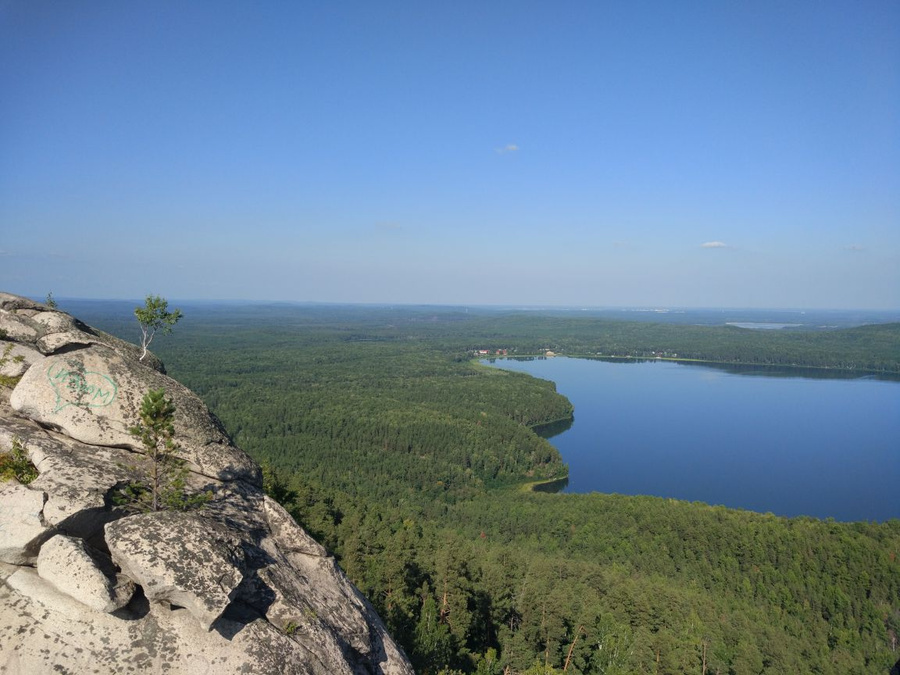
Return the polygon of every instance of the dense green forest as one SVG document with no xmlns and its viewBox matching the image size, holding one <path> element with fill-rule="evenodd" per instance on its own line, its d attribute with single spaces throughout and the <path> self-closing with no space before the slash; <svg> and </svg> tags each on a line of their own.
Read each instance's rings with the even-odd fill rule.
<svg viewBox="0 0 900 675">
<path fill-rule="evenodd" d="M 738 328 L 629 322 L 528 313 L 466 312 L 425 308 L 284 307 L 225 306 L 188 309 L 175 333 L 154 345 L 173 376 L 198 392 L 222 419 L 237 443 L 266 465 L 267 488 L 328 548 L 377 608 L 420 672 L 509 673 L 888 673 L 900 657 L 900 522 L 852 523 L 786 518 L 660 498 L 536 493 L 522 486 L 566 474 L 559 453 L 531 427 L 571 417 L 572 407 L 549 382 L 477 364 L 478 350 L 622 357 L 668 356 L 737 364 L 789 364 L 831 369 L 900 373 L 900 324 L 827 331 L 752 331 Z M 137 325 L 129 315 L 72 311 L 90 323 L 133 340 Z"/>
</svg>

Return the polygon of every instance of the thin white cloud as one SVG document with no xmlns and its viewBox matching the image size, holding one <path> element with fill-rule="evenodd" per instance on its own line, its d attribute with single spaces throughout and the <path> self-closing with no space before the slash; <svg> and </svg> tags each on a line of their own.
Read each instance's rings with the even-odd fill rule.
<svg viewBox="0 0 900 675">
<path fill-rule="evenodd" d="M 729 244 L 719 241 L 711 241 L 701 244 L 701 248 L 730 248 Z"/>
<path fill-rule="evenodd" d="M 11 252 L 4 250 L 0 249 L 0 257 L 11 256 L 12 254 Z"/>
<path fill-rule="evenodd" d="M 511 152 L 515 152 L 519 150 L 519 147 L 515 144 L 508 144 L 502 148 L 495 149 L 498 154 L 503 154 Z"/>
</svg>

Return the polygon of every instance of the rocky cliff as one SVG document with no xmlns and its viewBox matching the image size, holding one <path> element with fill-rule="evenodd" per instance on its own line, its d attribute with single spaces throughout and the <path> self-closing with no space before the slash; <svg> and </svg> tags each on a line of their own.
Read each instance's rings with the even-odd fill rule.
<svg viewBox="0 0 900 675">
<path fill-rule="evenodd" d="M 262 492 L 259 466 L 231 441 L 221 425 L 194 393 L 166 376 L 161 363 L 151 356 L 140 363 L 139 348 L 82 324 L 73 317 L 22 297 L 0 293 L 0 452 L 25 454 L 38 473 L 27 485 L 13 479 L 0 482 L 0 672 L 5 673 L 260 673 L 413 673 L 411 667 L 368 602 L 346 578 L 334 561 L 281 507 Z M 150 461 L 129 429 L 138 423 L 140 403 L 147 390 L 163 388 L 175 403 L 174 433 L 187 469 L 184 491 L 210 493 L 208 504 L 192 510 L 143 512 L 116 498 L 124 486 L 145 480 Z"/>
</svg>

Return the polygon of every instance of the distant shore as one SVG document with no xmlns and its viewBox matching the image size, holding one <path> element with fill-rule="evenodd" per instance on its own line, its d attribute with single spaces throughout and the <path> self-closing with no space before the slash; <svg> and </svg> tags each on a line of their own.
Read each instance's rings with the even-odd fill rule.
<svg viewBox="0 0 900 675">
<path fill-rule="evenodd" d="M 501 356 L 479 356 L 474 360 L 521 360 L 539 358 L 575 358 L 614 361 L 663 361 L 740 367 L 826 371 L 850 375 L 857 374 L 861 376 L 873 375 L 882 376 L 892 380 L 900 377 L 900 372 L 893 370 L 885 370 L 831 366 L 796 364 L 772 364 L 743 361 L 733 361 L 697 358 L 652 356 L 581 354 L 577 353 L 555 353 L 549 356 L 544 353 L 520 354 Z"/>
</svg>

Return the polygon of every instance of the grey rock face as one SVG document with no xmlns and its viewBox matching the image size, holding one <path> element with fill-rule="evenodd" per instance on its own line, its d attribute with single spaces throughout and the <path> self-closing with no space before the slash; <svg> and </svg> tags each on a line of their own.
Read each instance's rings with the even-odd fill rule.
<svg viewBox="0 0 900 675">
<path fill-rule="evenodd" d="M 210 674 L 230 673 L 411 674 L 413 670 L 372 608 L 325 551 L 276 503 L 262 493 L 259 467 L 231 442 L 221 425 L 193 393 L 164 375 L 160 362 L 139 363 L 139 349 L 30 300 L 0 293 L 0 354 L 12 342 L 10 353 L 21 354 L 16 370 L 2 373 L 21 378 L 12 391 L 0 385 L 0 453 L 19 443 L 40 475 L 27 486 L 14 481 L 0 483 L 0 673 L 12 675 L 51 672 Z M 163 388 L 174 401 L 176 438 L 189 471 L 185 489 L 210 493 L 210 502 L 196 511 L 138 513 L 113 499 L 125 484 L 145 479 L 151 463 L 128 428 L 137 423 L 137 409 L 146 390 Z"/>
<path fill-rule="evenodd" d="M 43 544 L 37 559 L 37 572 L 40 577 L 54 585 L 59 590 L 92 609 L 103 612 L 112 612 L 126 605 L 134 593 L 135 585 L 126 575 L 116 575 L 110 560 L 105 573 L 101 568 L 103 565 L 98 560 L 101 556 L 100 552 L 91 553 L 83 541 L 58 534 Z"/>
<path fill-rule="evenodd" d="M 58 428 L 67 436 L 91 445 L 126 447 L 140 452 L 141 445 L 128 430 L 136 423 L 142 398 L 148 390 L 163 388 L 176 405 L 175 428 L 183 456 L 199 474 L 222 480 L 244 479 L 259 482 L 258 468 L 247 455 L 232 444 L 221 425 L 209 412 L 199 398 L 179 383 L 122 355 L 106 345 L 90 345 L 83 348 L 43 358 L 29 368 L 11 394 L 10 405 L 17 412 L 48 427 Z"/>
<path fill-rule="evenodd" d="M 12 342 L 0 340 L 0 375 L 8 377 L 19 377 L 25 373 L 31 364 L 43 357 L 39 352 L 31 348 Z"/>
<path fill-rule="evenodd" d="M 51 309 L 44 305 L 22 297 L 0 292 L 0 335 L 6 334 L 6 338 L 34 348 L 46 356 L 67 348 L 97 344 L 109 346 L 127 358 L 137 360 L 140 356 L 140 348 L 123 340 L 83 324 L 66 313 Z M 164 368 L 160 360 L 151 353 L 142 362 L 145 366 L 165 373 Z"/>
<path fill-rule="evenodd" d="M 142 587 L 145 595 L 150 601 L 165 601 L 172 605 L 184 607 L 208 630 L 231 603 L 235 590 L 243 579 L 246 569 L 240 538 L 226 527 L 192 513 L 156 512 L 133 516 L 106 524 L 106 540 L 113 560 L 125 574 Z"/>
<path fill-rule="evenodd" d="M 286 555 L 296 553 L 314 557 L 327 557 L 327 551 L 307 533 L 300 527 L 280 504 L 266 495 L 263 506 L 263 511 L 269 526 L 272 538 L 282 553 Z"/>
<path fill-rule="evenodd" d="M 38 490 L 34 490 L 13 481 L 0 485 L 0 503 L 2 503 L 2 517 L 0 517 L 0 561 L 13 564 L 27 564 L 35 559 L 40 542 L 49 536 L 49 532 L 42 520 L 42 513 L 47 494 Z"/>
</svg>

